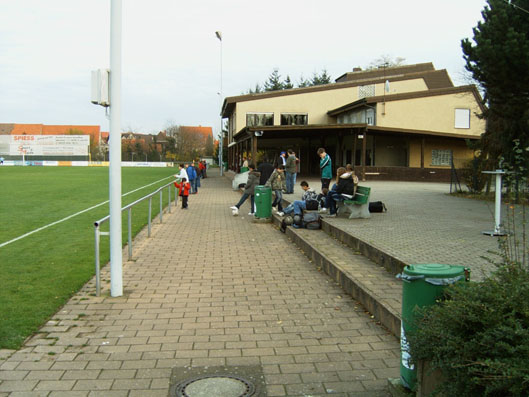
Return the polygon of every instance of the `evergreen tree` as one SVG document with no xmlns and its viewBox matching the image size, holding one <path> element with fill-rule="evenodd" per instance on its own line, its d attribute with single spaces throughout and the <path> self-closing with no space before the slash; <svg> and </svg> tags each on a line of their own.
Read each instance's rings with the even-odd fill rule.
<svg viewBox="0 0 529 397">
<path fill-rule="evenodd" d="M 487 107 L 483 115 L 487 122 L 486 130 L 482 140 L 482 152 L 497 164 L 502 156 L 509 165 L 527 175 L 527 167 L 514 167 L 520 163 L 520 155 L 524 158 L 523 164 L 529 163 L 529 12 L 529 0 L 512 0 L 508 2 L 501 0 L 488 0 L 482 14 L 483 19 L 473 30 L 473 42 L 468 39 L 461 40 L 467 70 L 471 72 L 474 79 L 478 81 L 484 92 L 484 101 Z"/>
<path fill-rule="evenodd" d="M 294 87 L 291 81 L 289 76 L 287 74 L 287 76 L 283 83 L 282 82 L 283 88 L 284 89 L 289 89 L 294 88 Z"/>
<path fill-rule="evenodd" d="M 303 88 L 303 87 L 307 87 L 311 85 L 310 81 L 306 79 L 302 76 L 301 76 L 299 81 L 298 83 L 298 87 Z"/>
<path fill-rule="evenodd" d="M 281 90 L 283 89 L 283 85 L 279 74 L 278 69 L 274 69 L 274 70 L 270 76 L 269 75 L 268 81 L 264 83 L 264 90 L 267 91 L 272 91 Z"/>
<path fill-rule="evenodd" d="M 311 81 L 309 85 L 313 86 L 325 84 L 329 84 L 331 81 L 331 77 L 328 75 L 326 70 L 324 69 L 320 74 L 314 73 Z"/>
</svg>

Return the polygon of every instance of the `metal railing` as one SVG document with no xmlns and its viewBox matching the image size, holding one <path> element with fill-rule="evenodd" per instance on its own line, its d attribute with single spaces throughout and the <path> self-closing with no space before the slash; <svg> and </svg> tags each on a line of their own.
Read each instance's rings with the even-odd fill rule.
<svg viewBox="0 0 529 397">
<path fill-rule="evenodd" d="M 163 189 L 167 188 L 168 192 L 168 213 L 171 213 L 171 186 L 173 186 L 175 191 L 174 196 L 175 197 L 174 204 L 176 208 L 176 200 L 177 198 L 176 187 L 174 187 L 174 182 L 170 182 L 150 194 L 143 197 L 129 204 L 121 209 L 122 212 L 127 210 L 128 214 L 128 260 L 132 260 L 132 208 L 136 205 L 148 199 L 149 200 L 148 215 L 148 237 L 151 237 L 152 212 L 152 197 L 159 193 L 159 222 L 163 223 L 163 193 Z M 107 236 L 111 233 L 101 231 L 99 227 L 110 219 L 110 215 L 109 215 L 94 222 L 95 232 L 95 258 L 96 280 L 96 296 L 100 296 L 101 283 L 100 282 L 100 236 Z"/>
</svg>

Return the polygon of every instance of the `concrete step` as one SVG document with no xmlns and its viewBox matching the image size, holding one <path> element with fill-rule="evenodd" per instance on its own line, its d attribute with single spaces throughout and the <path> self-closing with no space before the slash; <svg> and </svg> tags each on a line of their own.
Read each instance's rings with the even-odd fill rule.
<svg viewBox="0 0 529 397">
<path fill-rule="evenodd" d="M 366 257 L 360 252 L 341 242 L 325 231 L 325 227 L 321 230 L 296 229 L 289 226 L 286 231 L 287 236 L 302 249 L 306 256 L 342 286 L 344 290 L 363 305 L 376 319 L 393 333 L 399 339 L 400 337 L 401 302 L 402 290 L 402 282 L 395 278 L 394 274 Z M 274 215 L 273 220 L 276 225 L 280 226 L 281 218 Z"/>
</svg>

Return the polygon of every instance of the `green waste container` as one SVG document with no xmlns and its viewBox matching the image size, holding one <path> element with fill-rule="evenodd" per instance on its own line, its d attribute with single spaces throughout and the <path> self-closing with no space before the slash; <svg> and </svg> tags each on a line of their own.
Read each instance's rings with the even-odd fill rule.
<svg viewBox="0 0 529 397">
<path fill-rule="evenodd" d="M 446 286 L 464 280 L 468 280 L 469 270 L 463 266 L 440 264 L 418 264 L 414 265 L 405 266 L 403 273 L 396 276 L 403 280 L 402 303 L 401 340 L 401 353 L 400 372 L 402 385 L 414 391 L 416 386 L 417 376 L 417 372 L 415 367 L 410 361 L 409 346 L 406 338 L 406 334 L 416 329 L 417 308 L 421 308 L 435 304 L 436 300 L 442 296 L 443 291 Z"/>
<path fill-rule="evenodd" d="M 223 162 L 224 171 L 227 171 L 228 169 L 228 162 Z"/>
<path fill-rule="evenodd" d="M 258 218 L 267 218 L 271 217 L 272 199 L 271 187 L 262 185 L 255 186 L 255 204 L 256 208 L 255 217 Z"/>
</svg>

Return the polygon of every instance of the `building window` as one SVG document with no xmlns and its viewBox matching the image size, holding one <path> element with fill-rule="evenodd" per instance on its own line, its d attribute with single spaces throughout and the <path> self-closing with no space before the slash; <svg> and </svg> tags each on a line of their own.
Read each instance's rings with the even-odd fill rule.
<svg viewBox="0 0 529 397">
<path fill-rule="evenodd" d="M 307 125 L 308 123 L 308 115 L 306 114 L 282 113 L 284 114 L 281 114 L 281 125 Z"/>
<path fill-rule="evenodd" d="M 358 86 L 358 98 L 360 99 L 368 97 L 372 97 L 375 96 L 375 85 L 374 84 L 370 85 Z"/>
<path fill-rule="evenodd" d="M 455 109 L 455 128 L 468 129 L 470 128 L 470 109 Z"/>
<path fill-rule="evenodd" d="M 432 165 L 441 166 L 450 166 L 452 161 L 452 151 L 450 150 L 432 150 Z"/>
<path fill-rule="evenodd" d="M 247 113 L 246 116 L 246 127 L 263 126 L 269 126 L 274 125 L 274 114 L 272 113 Z"/>
</svg>

